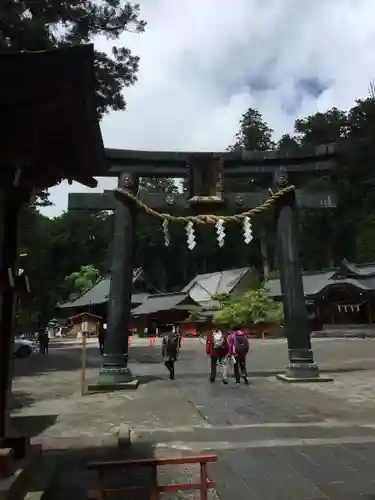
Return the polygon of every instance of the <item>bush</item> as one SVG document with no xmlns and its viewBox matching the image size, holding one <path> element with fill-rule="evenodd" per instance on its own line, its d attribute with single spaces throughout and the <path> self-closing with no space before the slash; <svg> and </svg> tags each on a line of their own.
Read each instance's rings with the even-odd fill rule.
<svg viewBox="0 0 375 500">
<path fill-rule="evenodd" d="M 228 301 L 221 310 L 217 311 L 214 315 L 214 322 L 218 325 L 224 327 L 231 327 L 237 325 L 247 326 L 260 324 L 277 325 L 281 325 L 283 321 L 283 307 L 281 303 L 278 303 L 268 297 L 264 289 L 248 290 L 242 297 Z"/>
</svg>

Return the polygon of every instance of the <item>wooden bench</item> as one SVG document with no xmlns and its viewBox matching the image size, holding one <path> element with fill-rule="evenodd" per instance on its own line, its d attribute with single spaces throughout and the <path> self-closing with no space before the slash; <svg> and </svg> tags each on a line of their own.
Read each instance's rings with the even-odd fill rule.
<svg viewBox="0 0 375 500">
<path fill-rule="evenodd" d="M 198 455 L 194 456 L 177 457 L 161 458 L 151 458 L 131 460 L 102 462 L 92 462 L 88 464 L 88 468 L 97 472 L 97 487 L 87 493 L 90 500 L 106 500 L 107 494 L 112 493 L 131 492 L 148 492 L 150 500 L 157 500 L 159 497 L 159 493 L 180 491 L 199 490 L 201 500 L 207 500 L 208 490 L 215 487 L 215 483 L 208 477 L 207 463 L 217 462 L 217 455 Z M 141 467 L 147 467 L 152 469 L 152 483 L 149 487 L 144 485 L 138 486 L 128 486 L 116 488 L 106 487 L 104 482 L 106 473 L 115 470 L 140 468 Z M 200 464 L 200 482 L 194 483 L 187 483 L 167 484 L 159 485 L 158 480 L 158 467 L 168 465 L 184 465 L 187 464 Z"/>
</svg>

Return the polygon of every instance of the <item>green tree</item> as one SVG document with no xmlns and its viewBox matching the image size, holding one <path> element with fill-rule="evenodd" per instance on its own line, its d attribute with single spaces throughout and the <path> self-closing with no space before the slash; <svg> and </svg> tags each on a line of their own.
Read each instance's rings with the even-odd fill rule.
<svg viewBox="0 0 375 500">
<path fill-rule="evenodd" d="M 255 290 L 249 290 L 242 296 L 226 302 L 223 308 L 214 314 L 214 322 L 219 325 L 225 327 L 233 327 L 233 325 L 242 325 L 246 327 L 256 324 L 265 324 L 280 325 L 283 320 L 283 309 L 282 304 L 275 302 L 269 297 L 264 289 L 259 289 Z"/>
<path fill-rule="evenodd" d="M 43 317 L 46 310 L 51 311 L 54 304 L 57 299 L 56 281 L 49 281 L 50 269 L 48 254 L 49 233 L 51 220 L 44 216 L 33 206 L 27 207 L 26 206 L 21 209 L 18 230 L 19 253 L 28 253 L 27 260 L 26 270 L 29 280 L 31 291 L 28 297 L 22 297 L 17 315 L 17 323 L 20 328 L 27 329 L 37 327 L 41 317 Z"/>
<path fill-rule="evenodd" d="M 31 206 L 35 208 L 38 207 L 45 207 L 53 205 L 49 198 L 50 194 L 47 190 L 40 190 L 35 193 L 31 200 Z"/>
<path fill-rule="evenodd" d="M 85 292 L 87 290 L 92 287 L 99 277 L 99 271 L 92 265 L 83 265 L 78 271 L 74 272 L 69 275 L 65 277 L 65 281 L 69 295 L 70 300 L 74 300 L 78 296 Z"/>
<path fill-rule="evenodd" d="M 8 0 L 0 3 L 0 51 L 35 51 L 72 46 L 79 44 L 89 43 L 99 36 L 112 40 L 118 40 L 125 31 L 140 33 L 144 31 L 146 23 L 139 19 L 139 5 L 119 0 L 29 0 L 20 1 L 14 0 Z M 124 110 L 126 105 L 123 93 L 123 88 L 135 84 L 139 58 L 131 54 L 130 50 L 125 47 L 114 45 L 111 55 L 96 50 L 95 66 L 97 81 L 97 109 L 101 115 L 111 110 Z"/>
<path fill-rule="evenodd" d="M 239 266 L 247 266 L 250 262 L 261 268 L 263 260 L 265 269 L 271 266 L 269 262 L 273 260 L 272 251 L 274 244 L 272 235 L 273 225 L 272 215 L 269 213 L 253 221 L 253 228 L 255 239 L 253 243 L 248 247 L 243 244 L 243 238 L 238 227 L 233 230 L 228 231 L 225 248 L 219 251 L 218 257 L 220 264 L 230 268 L 229 262 L 237 262 Z M 266 151 L 274 149 L 275 145 L 272 139 L 273 131 L 265 121 L 259 111 L 253 108 L 249 108 L 241 117 L 239 121 L 239 129 L 235 137 L 234 145 L 228 147 L 228 151 Z M 239 179 L 225 179 L 224 191 L 240 192 L 252 192 L 264 189 L 270 187 L 267 179 L 247 177 Z M 262 258 L 260 254 L 260 248 L 262 248 Z"/>
<path fill-rule="evenodd" d="M 358 262 L 375 262 L 375 215 L 370 214 L 358 225 L 358 229 L 356 243 L 356 254 Z"/>
<path fill-rule="evenodd" d="M 113 219 L 112 215 L 106 212 L 97 212 L 83 211 L 68 211 L 53 220 L 50 229 L 48 244 L 50 259 L 54 267 L 54 274 L 60 283 L 67 276 L 88 262 L 92 263 L 103 274 L 108 273 L 110 262 L 110 246 L 113 236 Z"/>
<path fill-rule="evenodd" d="M 319 179 L 336 192 L 339 202 L 337 210 L 329 211 L 316 211 L 303 214 L 300 248 L 303 254 L 304 267 L 318 269 L 328 265 L 337 264 L 344 258 L 354 261 L 361 260 L 370 255 L 371 224 L 367 216 L 372 213 L 375 200 L 375 177 L 372 172 L 375 159 L 375 148 L 373 139 L 375 131 L 375 98 L 371 95 L 364 99 L 358 99 L 353 107 L 348 111 L 341 111 L 334 108 L 326 113 L 319 113 L 296 122 L 296 130 L 300 135 L 300 141 L 304 144 L 315 144 L 345 140 L 345 149 L 339 158 L 337 168 L 328 176 Z M 307 187 L 317 186 L 315 181 L 307 183 Z M 325 245 L 320 245 L 319 241 L 325 241 Z M 373 243 L 375 249 L 375 239 Z"/>
<path fill-rule="evenodd" d="M 143 268 L 148 278 L 157 289 L 164 292 L 177 286 L 181 283 L 181 272 L 183 267 L 187 265 L 184 259 L 185 253 L 180 253 L 178 262 L 171 256 L 175 251 L 176 244 L 180 248 L 181 238 L 181 233 L 174 223 L 169 225 L 169 230 L 171 242 L 170 247 L 165 247 L 161 220 L 144 213 L 140 213 L 138 220 L 136 265 Z M 175 179 L 149 177 L 140 179 L 140 190 L 146 191 L 150 193 L 178 193 L 178 187 Z"/>
<path fill-rule="evenodd" d="M 175 179 L 171 178 L 140 178 L 140 189 L 146 191 L 154 193 L 178 193 L 178 187 Z"/>
<path fill-rule="evenodd" d="M 25 317 L 31 317 L 35 311 L 42 322 L 50 319 L 53 314 L 56 303 L 69 298 L 64 278 L 89 262 L 103 274 L 107 273 L 110 265 L 109 248 L 113 233 L 113 217 L 103 211 L 96 214 L 83 211 L 76 211 L 66 212 L 59 217 L 50 219 L 42 215 L 35 207 L 25 207 L 21 213 L 19 231 L 19 244 L 20 252 L 27 252 L 27 271 L 30 283 L 31 293 L 27 300 L 22 300 L 21 310 Z"/>
<path fill-rule="evenodd" d="M 299 151 L 300 145 L 299 140 L 295 137 L 294 137 L 289 134 L 283 134 L 277 143 L 277 150 L 284 154 L 291 155 Z"/>
<path fill-rule="evenodd" d="M 335 264 L 341 257 L 342 247 L 341 210 L 299 209 L 299 244 L 302 267 L 306 269 L 321 269 Z M 317 113 L 295 121 L 295 131 L 297 136 L 293 137 L 289 135 L 283 136 L 279 142 L 279 146 L 284 153 L 293 155 L 301 145 L 305 147 L 337 142 L 348 137 L 350 130 L 347 112 L 333 108 L 324 113 Z M 300 175 L 297 187 L 312 191 L 325 191 L 329 190 L 338 191 L 337 179 L 335 172 L 312 175 L 310 171 L 306 176 Z M 320 243 L 324 241 L 324 246 Z"/>
<path fill-rule="evenodd" d="M 334 108 L 324 113 L 317 113 L 301 119 L 297 119 L 295 123 L 295 131 L 298 135 L 300 143 L 303 145 L 320 145 L 340 141 L 338 140 L 347 138 L 350 130 L 347 113 L 336 108 Z"/>
<path fill-rule="evenodd" d="M 235 136 L 235 144 L 227 149 L 234 150 L 243 149 L 251 151 L 253 150 L 260 151 L 265 151 L 273 149 L 275 145 L 272 139 L 273 131 L 264 120 L 260 112 L 254 108 L 250 108 L 240 117 L 239 130 Z"/>
</svg>

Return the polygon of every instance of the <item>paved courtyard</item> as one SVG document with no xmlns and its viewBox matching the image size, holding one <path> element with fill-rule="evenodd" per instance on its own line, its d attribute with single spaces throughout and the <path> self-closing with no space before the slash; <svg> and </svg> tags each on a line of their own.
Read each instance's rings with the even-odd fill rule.
<svg viewBox="0 0 375 500">
<path fill-rule="evenodd" d="M 48 449 L 78 448 L 87 443 L 110 443 L 121 424 L 128 424 L 133 430 L 134 449 L 144 449 L 149 454 L 217 453 L 219 460 L 212 469 L 217 485 L 217 496 L 222 499 L 303 499 L 318 500 L 375 499 L 375 478 L 373 472 L 375 465 L 375 339 L 318 339 L 313 342 L 316 359 L 322 370 L 332 374 L 334 383 L 289 385 L 276 380 L 275 375 L 287 362 L 286 343 L 282 340 L 253 341 L 249 366 L 252 382 L 249 387 L 208 383 L 207 360 L 204 354 L 204 345 L 198 340 L 185 340 L 178 365 L 176 382 L 168 381 L 160 359 L 159 346 L 149 346 L 146 339 L 133 340 L 130 352 L 132 370 L 141 380 L 140 388 L 133 392 L 80 396 L 80 349 L 78 345 L 58 343 L 52 345 L 49 356 L 38 355 L 27 360 L 16 360 L 15 367 L 13 414 L 18 425 L 25 425 L 31 434 Z M 96 345 L 90 345 L 88 379 L 94 381 L 101 361 Z M 189 479 L 194 472 L 183 467 L 176 472 L 166 471 L 165 475 L 174 480 Z M 200 498 L 193 496 L 180 496 L 175 498 Z M 44 417 L 35 420 L 35 414 Z"/>
</svg>

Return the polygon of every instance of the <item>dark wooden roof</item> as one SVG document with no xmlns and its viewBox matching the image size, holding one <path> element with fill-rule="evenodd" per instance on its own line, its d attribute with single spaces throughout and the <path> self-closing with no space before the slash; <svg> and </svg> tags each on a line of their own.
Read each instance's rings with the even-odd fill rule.
<svg viewBox="0 0 375 500">
<path fill-rule="evenodd" d="M 89 312 L 83 312 L 76 315 L 70 317 L 67 319 L 73 322 L 78 322 L 78 320 L 88 317 L 93 319 L 97 319 L 99 320 L 104 319 L 100 316 L 96 315 Z"/>
<path fill-rule="evenodd" d="M 107 303 L 109 298 L 111 276 L 104 276 L 106 277 L 101 277 L 88 289 L 73 300 L 58 304 L 57 307 L 63 309 L 76 309 L 84 307 L 88 307 Z M 132 304 L 140 304 L 147 300 L 150 294 L 148 293 L 132 293 Z M 136 268 L 133 272 L 133 285 L 145 277 L 142 268 Z"/>
<path fill-rule="evenodd" d="M 93 178 L 105 165 L 104 149 L 95 102 L 94 52 L 92 44 L 69 48 L 49 51 L 0 54 L 0 114 L 2 122 L 0 129 L 0 172 L 3 176 L 7 169 L 12 176 L 15 167 L 22 168 L 21 185 L 28 184 L 38 187 L 48 187 L 55 184 L 64 178 L 81 182 L 90 186 L 95 186 L 97 182 Z"/>
<path fill-rule="evenodd" d="M 342 287 L 350 287 L 356 289 L 360 292 L 375 293 L 375 263 L 359 265 L 354 264 L 344 260 L 338 268 L 325 270 L 321 272 L 313 272 L 303 273 L 302 277 L 305 297 L 315 297 L 326 292 L 327 288 Z M 282 297 L 280 279 L 270 279 L 265 282 L 265 287 L 268 294 L 272 297 Z"/>
<path fill-rule="evenodd" d="M 196 302 L 191 299 L 188 294 L 183 292 L 177 293 L 168 293 L 151 295 L 144 303 L 132 310 L 132 316 L 138 316 L 147 315 L 156 313 L 160 311 L 167 311 L 176 309 L 178 305 L 179 306 L 183 304 L 192 306 L 193 305 L 197 305 Z"/>
</svg>

